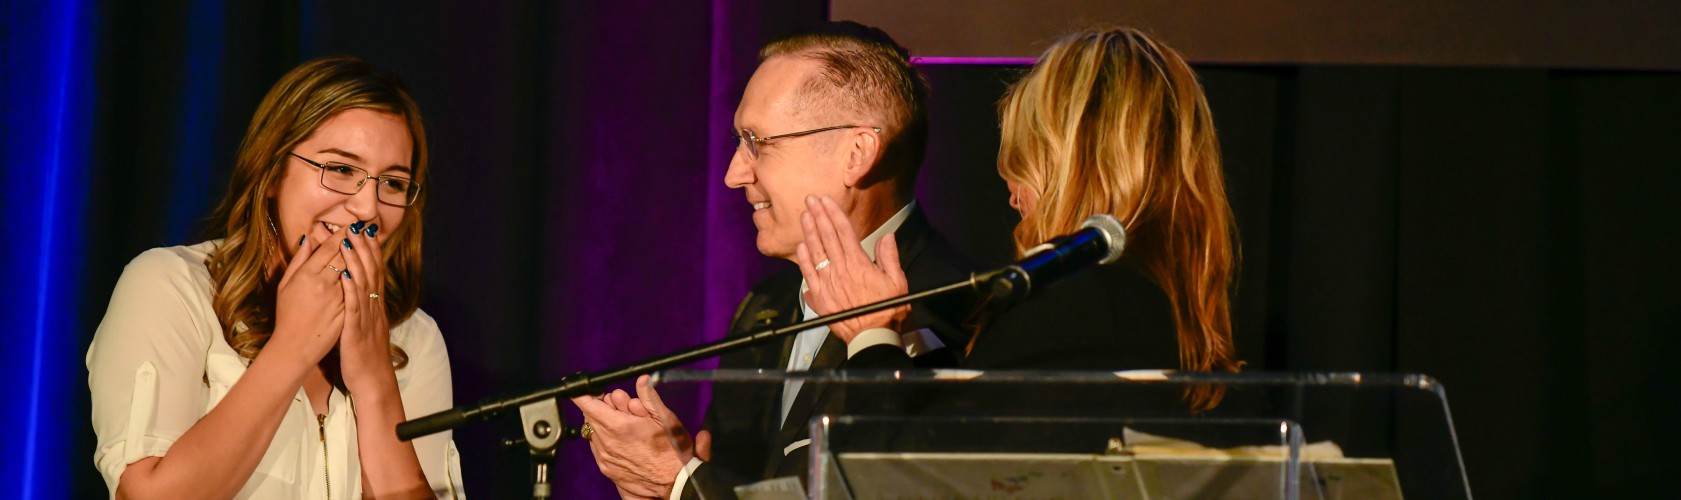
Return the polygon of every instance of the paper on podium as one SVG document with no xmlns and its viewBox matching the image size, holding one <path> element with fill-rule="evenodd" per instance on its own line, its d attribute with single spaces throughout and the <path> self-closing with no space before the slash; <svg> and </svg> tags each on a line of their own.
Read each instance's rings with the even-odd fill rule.
<svg viewBox="0 0 1681 500">
<path fill-rule="evenodd" d="M 1171 492 L 1211 498 L 1242 497 L 1242 492 L 1253 487 L 1266 487 L 1267 483 L 1261 475 L 1274 473 L 1287 458 L 1288 448 L 1280 445 L 1246 446 L 1219 449 L 1206 447 L 1194 442 L 1153 435 L 1128 428 L 1122 430 L 1125 442 L 1124 452 L 1134 457 L 1145 471 L 1144 477 L 1155 477 L 1162 482 L 1156 489 L 1178 498 L 1185 497 Z M 1303 498 L 1349 498 L 1402 499 L 1398 477 L 1391 459 L 1346 458 L 1338 445 L 1329 441 L 1306 444 L 1300 450 L 1301 471 L 1300 486 Z M 1239 476 L 1248 479 L 1247 483 L 1230 481 L 1221 477 Z M 1185 490 L 1192 485 L 1199 489 L 1193 492 Z"/>
<path fill-rule="evenodd" d="M 807 496 L 805 490 L 797 477 L 781 477 L 732 488 L 740 500 L 805 500 Z"/>
<path fill-rule="evenodd" d="M 1288 449 L 1282 446 L 1255 446 L 1221 449 L 1206 448 L 1195 443 L 1126 430 L 1127 445 L 1106 455 L 1031 453 L 895 453 L 873 452 L 840 453 L 837 467 L 827 469 L 828 484 L 837 485 L 844 481 L 852 499 L 972 498 L 1098 498 L 1123 499 L 1200 498 L 1275 498 L 1284 495 L 1283 477 Z M 1334 443 L 1324 442 L 1302 447 L 1300 489 L 1302 498 L 1401 498 L 1399 483 L 1391 459 L 1345 458 Z M 823 498 L 849 498 L 839 487 L 821 493 Z"/>
</svg>

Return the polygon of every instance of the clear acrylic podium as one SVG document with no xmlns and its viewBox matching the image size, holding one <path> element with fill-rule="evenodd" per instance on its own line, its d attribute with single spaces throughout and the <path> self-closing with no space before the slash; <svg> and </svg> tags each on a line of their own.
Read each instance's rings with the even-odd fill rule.
<svg viewBox="0 0 1681 500">
<path fill-rule="evenodd" d="M 786 381 L 797 379 L 806 387 L 823 387 L 824 400 L 809 423 L 810 445 L 796 452 L 809 454 L 804 494 L 816 499 L 917 498 L 1471 498 L 1444 389 L 1429 376 L 1408 374 L 1298 373 L 1184 374 L 1169 372 L 979 372 L 963 370 L 793 373 L 719 370 L 662 372 L 655 380 L 662 394 L 715 394 L 724 391 L 780 391 Z M 1188 391 L 1199 387 L 1224 389 L 1224 399 L 1214 410 L 1192 414 L 1183 400 Z M 789 498 L 768 493 L 757 498 Z"/>
</svg>

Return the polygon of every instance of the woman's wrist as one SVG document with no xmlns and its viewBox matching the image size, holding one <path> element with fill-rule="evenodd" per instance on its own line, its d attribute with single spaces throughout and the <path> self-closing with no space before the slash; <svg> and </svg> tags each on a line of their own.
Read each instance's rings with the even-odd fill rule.
<svg viewBox="0 0 1681 500">
<path fill-rule="evenodd" d="M 394 368 L 390 365 L 388 357 L 383 357 L 383 363 L 369 361 L 355 364 L 358 368 L 352 369 L 346 369 L 342 371 L 346 386 L 353 394 L 364 395 L 393 395 L 397 393 L 397 386 Z"/>
<path fill-rule="evenodd" d="M 266 358 L 269 362 L 276 363 L 284 367 L 301 373 L 310 369 L 319 363 L 326 353 L 314 354 L 303 333 L 283 332 L 280 327 L 275 329 L 269 340 L 258 354 L 258 358 Z"/>
</svg>

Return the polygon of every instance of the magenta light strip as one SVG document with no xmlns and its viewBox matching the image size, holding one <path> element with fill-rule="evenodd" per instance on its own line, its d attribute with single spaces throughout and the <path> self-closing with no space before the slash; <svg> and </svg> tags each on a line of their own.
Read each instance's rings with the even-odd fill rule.
<svg viewBox="0 0 1681 500">
<path fill-rule="evenodd" d="M 1037 62 L 1036 58 L 1020 57 L 912 57 L 911 62 L 917 65 L 1006 65 L 1029 66 Z"/>
</svg>

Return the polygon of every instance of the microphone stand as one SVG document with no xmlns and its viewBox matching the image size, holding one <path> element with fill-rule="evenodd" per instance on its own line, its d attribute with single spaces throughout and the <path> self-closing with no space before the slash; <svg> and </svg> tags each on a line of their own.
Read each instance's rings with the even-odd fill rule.
<svg viewBox="0 0 1681 500">
<path fill-rule="evenodd" d="M 549 497 L 548 466 L 560 441 L 580 438 L 578 429 L 564 424 L 559 417 L 557 400 L 600 393 L 605 385 L 632 379 L 640 375 L 675 367 L 778 339 L 815 327 L 849 319 L 925 299 L 967 290 L 978 290 L 998 276 L 1008 273 L 1023 273 L 1019 267 L 1011 266 L 1000 270 L 972 273 L 969 279 L 807 320 L 786 327 L 762 330 L 743 336 L 724 339 L 615 368 L 590 373 L 580 372 L 563 378 L 559 384 L 522 395 L 488 399 L 476 405 L 457 407 L 400 423 L 396 428 L 397 437 L 404 441 L 460 427 L 474 420 L 486 420 L 518 408 L 521 413 L 525 444 L 530 448 L 533 464 L 534 498 L 543 499 Z M 516 439 L 503 443 L 511 447 L 520 443 Z"/>
<path fill-rule="evenodd" d="M 818 326 L 845 320 L 929 298 L 980 287 L 1000 272 L 973 273 L 966 280 L 803 321 L 786 327 L 763 330 L 739 337 L 728 338 L 618 367 L 590 373 L 580 372 L 563 378 L 559 384 L 522 395 L 484 401 L 476 405 L 454 408 L 400 423 L 396 429 L 398 438 L 405 441 L 462 426 L 474 419 L 484 420 L 514 409 L 544 401 L 599 393 L 604 385 L 632 379 L 640 375 L 678 366 L 777 339 Z"/>
</svg>

